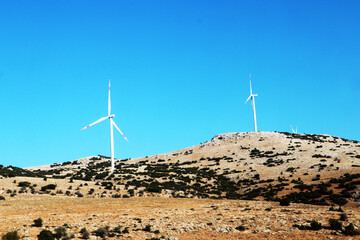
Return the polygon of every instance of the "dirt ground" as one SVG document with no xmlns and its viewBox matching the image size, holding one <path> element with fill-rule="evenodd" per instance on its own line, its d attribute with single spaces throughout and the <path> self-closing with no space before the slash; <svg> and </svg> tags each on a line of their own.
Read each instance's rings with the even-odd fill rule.
<svg viewBox="0 0 360 240">
<path fill-rule="evenodd" d="M 317 206 L 298 204 L 283 207 L 274 202 L 231 200 L 191 199 L 157 198 L 153 197 L 145 198 L 78 198 L 40 195 L 34 196 L 17 196 L 0 202 L 0 236 L 7 232 L 17 230 L 24 239 L 37 239 L 37 236 L 42 229 L 48 229 L 52 231 L 57 227 L 65 226 L 69 235 L 74 234 L 76 239 L 81 238 L 80 230 L 85 227 L 90 233 L 99 228 L 109 226 L 110 230 L 120 225 L 123 229 L 128 226 L 129 233 L 124 233 L 112 239 L 147 239 L 164 237 L 166 239 L 273 239 L 360 239 L 360 237 L 343 236 L 341 232 L 327 229 L 316 231 L 296 229 L 293 225 L 310 225 L 309 221 L 316 220 L 326 227 L 330 218 L 339 219 L 340 212 L 330 211 L 328 206 Z M 349 219 L 343 222 L 344 227 L 352 222 L 356 227 L 360 226 L 360 214 L 359 209 L 357 205 L 350 207 L 345 207 L 344 210 Z M 33 227 L 34 219 L 43 218 L 44 223 L 43 227 Z M 246 227 L 243 231 L 236 230 L 240 226 Z M 143 230 L 150 224 L 150 232 Z M 91 239 L 96 239 L 93 233 Z"/>
</svg>

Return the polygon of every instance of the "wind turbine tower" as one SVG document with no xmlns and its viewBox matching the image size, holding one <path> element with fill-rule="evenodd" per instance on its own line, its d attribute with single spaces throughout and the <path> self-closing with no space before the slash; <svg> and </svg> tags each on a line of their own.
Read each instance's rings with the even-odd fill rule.
<svg viewBox="0 0 360 240">
<path fill-rule="evenodd" d="M 257 132 L 257 126 L 256 117 L 255 102 L 255 96 L 258 96 L 258 94 L 254 94 L 252 93 L 251 80 L 251 72 L 249 76 L 250 86 L 250 95 L 248 99 L 246 100 L 245 104 L 251 99 L 253 110 L 254 123 L 254 127 L 255 131 L 253 132 Z"/>
<path fill-rule="evenodd" d="M 111 114 L 111 109 L 110 90 L 110 79 L 109 81 L 109 85 L 108 104 L 108 116 L 101 118 L 89 125 L 81 129 L 82 130 L 86 129 L 87 128 L 105 120 L 108 119 L 110 120 L 110 141 L 111 159 L 111 171 L 114 171 L 114 148 L 113 131 L 113 126 L 120 132 L 127 142 L 128 140 L 118 127 L 114 121 L 113 119 L 115 116 L 115 114 Z"/>
</svg>

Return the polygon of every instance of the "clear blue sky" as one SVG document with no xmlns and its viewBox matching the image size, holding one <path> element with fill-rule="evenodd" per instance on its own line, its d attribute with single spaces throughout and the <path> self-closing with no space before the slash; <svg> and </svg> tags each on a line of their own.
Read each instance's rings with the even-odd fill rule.
<svg viewBox="0 0 360 240">
<path fill-rule="evenodd" d="M 120 158 L 131 158 L 163 153 L 195 145 L 208 140 L 220 133 L 254 131 L 251 104 L 243 104 L 249 95 L 248 74 L 252 72 L 253 90 L 257 93 L 256 104 L 259 131 L 291 131 L 290 124 L 298 127 L 300 133 L 328 134 L 360 141 L 360 1 L 240 1 L 193 1 L 158 0 L 154 1 L 50 1 L 0 0 L 0 101 L 1 111 L 0 164 L 23 167 L 63 162 L 96 154 L 110 155 L 108 120 L 83 131 L 79 129 L 107 114 L 107 80 L 112 79 L 112 113 L 116 114 L 114 120 L 131 142 L 127 142 L 115 131 L 115 157 Z"/>
</svg>

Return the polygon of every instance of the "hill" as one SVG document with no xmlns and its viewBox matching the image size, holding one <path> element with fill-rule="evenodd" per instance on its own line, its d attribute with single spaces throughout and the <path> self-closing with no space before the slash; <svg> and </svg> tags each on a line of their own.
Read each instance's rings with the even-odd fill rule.
<svg viewBox="0 0 360 240">
<path fill-rule="evenodd" d="M 96 236 L 117 239 L 206 239 L 210 236 L 215 239 L 283 239 L 287 238 L 324 239 L 358 234 L 360 197 L 360 142 L 324 135 L 296 134 L 272 132 L 260 132 L 256 133 L 233 133 L 219 134 L 207 142 L 178 151 L 133 159 L 116 160 L 116 170 L 110 173 L 110 159 L 105 156 L 92 156 L 72 161 L 24 169 L 0 166 L 0 201 L 0 213 L 3 217 L 0 221 L 0 235 L 17 229 L 24 239 L 35 239 L 41 230 L 60 231 L 69 233 L 68 238 L 79 238 L 84 237 L 82 228 L 86 228 L 92 238 Z M 34 227 L 33 220 L 38 218 L 44 219 L 44 226 L 40 228 Z"/>
<path fill-rule="evenodd" d="M 116 160 L 116 170 L 111 174 L 109 158 L 102 156 L 94 156 L 48 166 L 28 168 L 33 175 L 56 179 L 80 180 L 89 185 L 105 187 L 105 191 L 97 191 L 98 187 L 92 191 L 91 197 L 120 196 L 153 196 L 246 199 L 262 199 L 279 201 L 283 197 L 291 201 L 324 205 L 333 203 L 342 205 L 347 201 L 357 200 L 357 189 L 360 177 L 360 142 L 353 141 L 327 135 L 296 134 L 271 132 L 260 132 L 256 133 L 233 133 L 219 134 L 207 142 L 174 152 L 133 159 Z M 64 194 L 89 196 L 86 191 L 65 191 L 61 189 Z"/>
</svg>

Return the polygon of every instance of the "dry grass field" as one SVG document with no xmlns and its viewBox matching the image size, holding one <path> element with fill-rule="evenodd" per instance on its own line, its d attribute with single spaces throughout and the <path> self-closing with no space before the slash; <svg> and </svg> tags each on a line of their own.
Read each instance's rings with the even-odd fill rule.
<svg viewBox="0 0 360 240">
<path fill-rule="evenodd" d="M 292 204 L 286 207 L 281 207 L 278 203 L 272 202 L 233 200 L 187 199 L 161 198 L 129 198 L 125 199 L 99 198 L 74 198 L 66 197 L 30 196 L 26 197 L 22 196 L 13 198 L 7 201 L 0 202 L 0 235 L 16 229 L 26 239 L 37 239 L 36 237 L 42 229 L 53 230 L 58 227 L 65 226 L 69 235 L 74 234 L 76 239 L 81 237 L 80 230 L 85 227 L 88 231 L 92 232 L 102 227 L 109 227 L 110 231 L 120 225 L 122 230 L 128 227 L 129 233 L 122 233 L 108 239 L 160 239 L 218 239 L 359 239 L 355 237 L 344 237 L 339 231 L 324 229 L 318 231 L 297 229 L 292 225 L 310 225 L 309 221 L 316 220 L 326 226 L 330 218 L 339 219 L 340 213 L 335 211 L 329 211 L 329 206 L 318 206 L 298 204 Z M 342 224 L 353 223 L 359 227 L 360 221 L 360 209 L 356 206 L 343 208 L 349 219 Z M 40 217 L 44 220 L 44 227 L 32 227 L 33 220 Z M 238 226 L 243 226 L 245 230 L 236 230 Z M 145 228 L 150 225 L 148 232 Z"/>
</svg>

